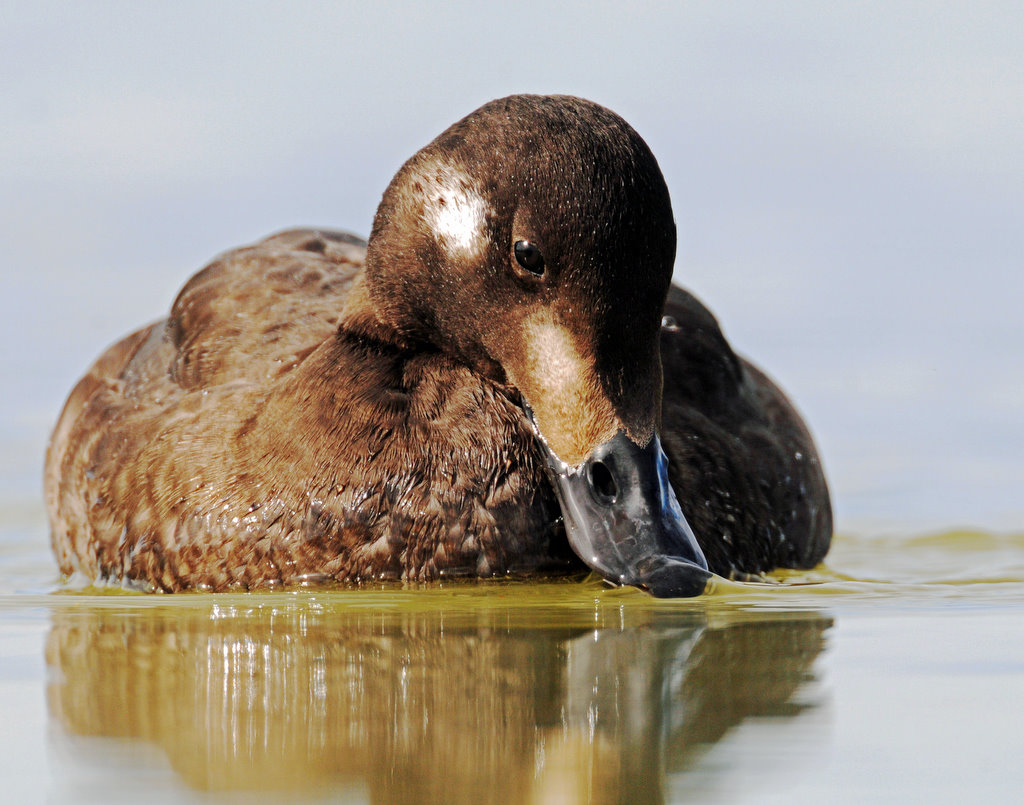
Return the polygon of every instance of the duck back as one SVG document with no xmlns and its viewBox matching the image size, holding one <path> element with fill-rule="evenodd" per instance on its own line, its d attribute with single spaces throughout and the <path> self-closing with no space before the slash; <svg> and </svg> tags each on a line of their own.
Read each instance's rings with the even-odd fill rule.
<svg viewBox="0 0 1024 805">
<path fill-rule="evenodd" d="M 484 575 L 576 565 L 555 541 L 557 509 L 521 411 L 498 388 L 436 351 L 410 352 L 337 328 L 338 316 L 365 254 L 363 242 L 346 234 L 296 230 L 223 256 L 195 275 L 180 292 L 169 318 L 130 335 L 103 354 L 71 393 L 55 430 L 47 456 L 45 483 L 55 552 L 62 571 L 157 590 L 254 588 L 284 584 L 379 578 L 427 579 L 460 574 Z"/>
<path fill-rule="evenodd" d="M 711 312 L 690 293 L 673 285 L 666 306 L 660 346 L 664 369 L 663 418 L 664 447 L 670 459 L 669 477 L 712 570 L 723 576 L 742 576 L 780 567 L 812 567 L 825 557 L 832 537 L 832 518 L 827 485 L 814 442 L 796 409 L 775 383 L 755 365 L 734 353 Z"/>
</svg>

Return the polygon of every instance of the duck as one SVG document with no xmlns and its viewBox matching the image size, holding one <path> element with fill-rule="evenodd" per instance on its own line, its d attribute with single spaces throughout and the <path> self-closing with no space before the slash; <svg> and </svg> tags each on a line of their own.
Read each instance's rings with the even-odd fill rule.
<svg viewBox="0 0 1024 805">
<path fill-rule="evenodd" d="M 825 557 L 833 533 L 830 497 L 821 461 L 807 426 L 781 389 L 751 362 L 733 352 L 715 318 L 694 295 L 672 283 L 677 238 L 669 191 L 650 147 L 624 119 L 597 103 L 571 96 L 514 95 L 489 102 L 447 129 L 403 164 L 384 192 L 367 241 L 343 231 L 295 228 L 221 255 L 187 281 L 165 319 L 138 330 L 106 350 L 71 391 L 51 436 L 45 461 L 44 486 L 53 551 L 64 576 L 152 592 L 240 590 L 390 580 L 424 584 L 457 577 L 536 576 L 594 571 L 613 585 L 632 585 L 662 598 L 701 595 L 712 577 L 755 578 L 777 568 L 810 568 Z"/>
</svg>

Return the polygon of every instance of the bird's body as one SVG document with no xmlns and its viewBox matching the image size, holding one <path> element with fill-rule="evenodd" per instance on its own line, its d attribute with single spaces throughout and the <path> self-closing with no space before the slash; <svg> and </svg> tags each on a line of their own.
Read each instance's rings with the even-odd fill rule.
<svg viewBox="0 0 1024 805">
<path fill-rule="evenodd" d="M 255 588 L 334 580 L 401 579 L 553 571 L 582 567 L 566 537 L 565 498 L 551 460 L 583 468 L 593 449 L 617 430 L 642 448 L 661 433 L 672 485 L 711 570 L 725 575 L 816 564 L 827 549 L 832 526 L 827 489 L 810 435 L 781 392 L 755 368 L 733 354 L 710 313 L 688 293 L 673 287 L 662 310 L 656 280 L 651 293 L 605 280 L 575 279 L 576 264 L 599 270 L 574 240 L 564 249 L 550 229 L 515 221 L 525 203 L 511 211 L 512 229 L 531 229 L 529 237 L 504 235 L 494 253 L 506 255 L 505 238 L 516 243 L 509 279 L 497 276 L 488 250 L 505 210 L 502 197 L 478 191 L 458 174 L 425 171 L 423 160 L 403 167 L 381 206 L 369 249 L 351 234 L 306 230 L 289 231 L 220 257 L 185 284 L 167 319 L 130 335 L 104 353 L 71 394 L 52 438 L 46 465 L 46 489 L 55 551 L 62 571 L 158 590 Z M 428 228 L 431 246 L 412 245 L 398 229 L 407 215 Z M 658 353 L 664 368 L 661 426 L 652 407 Z M 545 262 L 538 267 L 520 244 L 542 242 Z M 620 341 L 631 350 L 640 343 L 636 370 L 618 355 Z M 449 263 L 483 265 L 482 273 L 456 275 Z M 409 187 L 428 200 L 409 214 Z M 415 253 L 428 268 L 397 270 Z M 456 149 L 441 136 L 431 148 Z M 642 344 L 656 344 L 653 363 Z"/>
</svg>

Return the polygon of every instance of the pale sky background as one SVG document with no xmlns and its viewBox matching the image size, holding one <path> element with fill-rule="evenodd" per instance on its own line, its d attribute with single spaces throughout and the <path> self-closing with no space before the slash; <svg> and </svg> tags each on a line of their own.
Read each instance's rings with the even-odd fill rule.
<svg viewBox="0 0 1024 805">
<path fill-rule="evenodd" d="M 448 4 L 23 2 L 0 2 L 0 310 L 0 506 L 39 511 L 41 458 L 49 431 L 73 382 L 106 344 L 164 313 L 186 278 L 219 252 L 293 225 L 338 226 L 365 235 L 384 187 L 400 163 L 449 124 L 491 98 L 515 92 L 557 92 L 583 95 L 622 113 L 651 145 L 669 184 L 681 239 L 675 277 L 713 307 L 733 345 L 779 379 L 805 413 L 823 451 L 841 529 L 922 531 L 961 525 L 1020 531 L 1024 524 L 1024 3 L 700 3 Z"/>
</svg>

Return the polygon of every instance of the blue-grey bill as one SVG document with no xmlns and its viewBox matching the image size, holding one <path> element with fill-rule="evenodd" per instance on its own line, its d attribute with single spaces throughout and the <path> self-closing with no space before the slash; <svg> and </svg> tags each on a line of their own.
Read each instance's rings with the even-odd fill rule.
<svg viewBox="0 0 1024 805">
<path fill-rule="evenodd" d="M 621 429 L 613 438 L 597 447 L 588 458 L 576 467 L 567 466 L 544 444 L 548 469 L 561 506 L 568 541 L 576 554 L 590 567 L 613 583 L 640 587 L 659 597 L 690 597 L 702 594 L 710 577 L 705 557 L 681 510 L 668 478 L 668 462 L 656 432 L 645 447 L 637 446 Z"/>
</svg>

